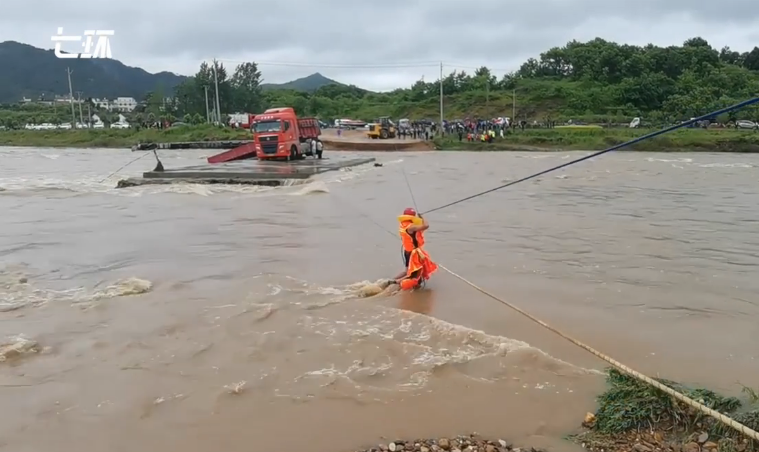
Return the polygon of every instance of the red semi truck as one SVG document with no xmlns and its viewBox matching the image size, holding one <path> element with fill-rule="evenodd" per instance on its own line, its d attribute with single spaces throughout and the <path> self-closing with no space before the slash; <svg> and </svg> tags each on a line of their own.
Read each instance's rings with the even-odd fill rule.
<svg viewBox="0 0 759 452">
<path fill-rule="evenodd" d="M 318 120 L 314 118 L 298 118 L 293 108 L 287 107 L 269 109 L 260 115 L 256 115 L 252 130 L 255 134 L 254 139 L 256 154 L 259 160 L 270 159 L 284 159 L 289 161 L 303 158 L 309 155 L 313 155 L 318 158 L 322 158 L 322 151 L 312 152 L 310 141 L 314 140 L 318 142 L 321 132 Z"/>
<path fill-rule="evenodd" d="M 322 158 L 321 144 L 319 138 L 321 132 L 318 120 L 314 118 L 298 118 L 293 108 L 287 107 L 270 109 L 259 115 L 252 115 L 250 128 L 254 136 L 253 142 L 239 146 L 230 150 L 208 157 L 207 161 L 212 164 L 221 163 L 252 158 L 256 157 L 261 160 L 274 159 L 283 159 L 288 161 L 302 158 L 306 156 L 313 155 L 318 158 Z M 318 141 L 317 152 L 313 153 L 309 142 L 314 140 Z"/>
</svg>

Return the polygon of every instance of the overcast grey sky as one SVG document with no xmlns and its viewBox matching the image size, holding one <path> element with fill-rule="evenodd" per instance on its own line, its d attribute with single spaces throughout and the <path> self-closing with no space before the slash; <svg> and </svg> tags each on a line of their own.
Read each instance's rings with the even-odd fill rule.
<svg viewBox="0 0 759 452">
<path fill-rule="evenodd" d="M 586 40 L 596 37 L 633 44 L 678 45 L 689 37 L 702 36 L 718 49 L 726 45 L 743 52 L 759 44 L 759 8 L 755 0 L 735 0 L 726 4 L 711 0 L 533 0 L 521 2 L 502 0 L 384 0 L 380 2 L 335 0 L 244 1 L 236 0 L 119 1 L 49 0 L 29 0 L 6 5 L 0 19 L 0 41 L 13 40 L 52 49 L 51 36 L 62 26 L 65 34 L 81 34 L 84 29 L 115 29 L 111 43 L 113 57 L 129 65 L 142 67 L 151 72 L 166 70 L 187 75 L 193 74 L 202 60 L 216 57 L 230 66 L 243 61 L 259 61 L 266 82 L 280 83 L 317 72 L 336 80 L 375 90 L 386 90 L 409 85 L 424 76 L 426 80 L 438 79 L 440 61 L 444 61 L 444 73 L 486 65 L 500 74 L 515 69 L 528 58 L 573 39 Z M 76 52 L 75 44 L 64 44 L 63 49 Z M 263 64 L 267 62 L 295 63 L 291 65 Z M 372 68 L 366 65 L 394 66 Z"/>
</svg>

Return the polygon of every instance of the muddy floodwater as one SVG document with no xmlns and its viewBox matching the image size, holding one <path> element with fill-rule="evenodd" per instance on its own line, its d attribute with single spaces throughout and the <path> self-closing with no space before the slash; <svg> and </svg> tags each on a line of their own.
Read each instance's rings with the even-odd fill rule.
<svg viewBox="0 0 759 452">
<path fill-rule="evenodd" d="M 403 176 L 408 174 L 419 209 L 423 211 L 566 161 L 583 153 L 465 153 L 371 154 L 384 164 L 325 174 L 310 184 L 277 188 L 214 186 L 164 186 L 114 190 L 117 177 L 101 180 L 139 154 L 123 151 L 1 148 L 0 163 L 0 450 L 17 452 L 134 451 L 228 452 L 290 450 L 339 452 L 398 437 L 429 437 L 474 431 L 521 444 L 572 449 L 559 438 L 576 428 L 602 388 L 604 363 L 440 270 L 421 292 L 378 298 L 357 297 L 365 283 L 397 274 L 402 265 L 395 217 L 413 203 Z M 615 153 L 429 215 L 428 253 L 443 265 L 601 351 L 645 373 L 736 394 L 759 376 L 759 155 Z M 197 164 L 212 151 L 161 152 L 165 167 Z M 150 155 L 121 171 L 120 176 L 135 176 L 155 165 Z"/>
</svg>

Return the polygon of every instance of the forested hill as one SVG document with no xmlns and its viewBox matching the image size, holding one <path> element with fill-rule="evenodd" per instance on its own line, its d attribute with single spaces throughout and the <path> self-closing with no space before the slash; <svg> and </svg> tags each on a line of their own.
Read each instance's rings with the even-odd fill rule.
<svg viewBox="0 0 759 452">
<path fill-rule="evenodd" d="M 471 73 L 456 71 L 443 78 L 445 115 L 446 119 L 511 116 L 514 104 L 517 120 L 567 120 L 601 122 L 626 122 L 637 115 L 649 122 L 666 122 L 698 116 L 759 94 L 759 47 L 743 53 L 713 48 L 702 38 L 692 38 L 680 46 L 661 47 L 649 45 L 643 47 L 613 43 L 599 38 L 588 42 L 573 41 L 562 47 L 557 47 L 527 61 L 512 73 L 497 77 L 485 66 Z M 383 116 L 418 119 L 439 117 L 439 83 L 420 80 L 412 86 L 385 93 L 377 93 L 329 79 L 317 73 L 303 79 L 279 86 L 265 85 L 256 63 L 249 62 L 230 69 L 218 64 L 219 96 L 222 113 L 259 112 L 273 106 L 292 106 L 302 115 L 314 115 L 324 119 L 343 117 L 368 120 Z M 168 73 L 150 74 L 138 68 L 129 68 L 114 60 L 73 60 L 75 91 L 85 91 L 85 97 L 111 97 L 129 95 L 148 101 L 135 114 L 206 117 L 205 88 L 209 88 L 211 99 L 215 98 L 212 67 L 204 63 L 193 77 L 183 77 Z M 55 58 L 51 52 L 12 42 L 0 44 L 0 101 L 18 101 L 21 94 L 30 97 L 41 92 L 67 93 L 65 66 L 72 63 Z M 738 118 L 759 120 L 759 110 L 752 108 L 738 113 Z M 173 105 L 163 102 L 166 96 L 173 96 Z"/>
<path fill-rule="evenodd" d="M 485 66 L 471 74 L 458 71 L 443 78 L 446 118 L 512 116 L 512 92 L 516 92 L 516 117 L 528 119 L 625 120 L 639 115 L 653 121 L 688 118 L 714 110 L 759 94 L 759 47 L 745 53 L 714 49 L 703 38 L 688 39 L 682 46 L 661 47 L 650 45 L 643 47 L 613 43 L 599 38 L 586 43 L 573 41 L 562 47 L 556 47 L 526 62 L 514 72 L 497 79 Z M 439 82 L 418 81 L 412 87 L 382 94 L 369 92 L 350 86 L 326 86 L 310 94 L 291 91 L 266 92 L 264 96 L 266 105 L 293 105 L 302 113 L 328 118 L 345 116 L 368 120 L 383 115 L 414 118 L 437 118 L 439 114 Z M 740 117 L 759 119 L 757 110 L 741 112 Z"/>
<path fill-rule="evenodd" d="M 0 43 L 0 91 L 0 104 L 10 104 L 18 102 L 25 97 L 35 100 L 41 97 L 51 99 L 56 95 L 67 95 L 69 91 L 66 69 L 71 67 L 73 91 L 82 93 L 85 98 L 100 98 L 131 97 L 142 99 L 149 91 L 160 91 L 170 96 L 175 87 L 188 78 L 169 72 L 150 73 L 140 68 L 127 66 L 115 59 L 57 59 L 52 50 L 46 50 L 13 41 L 8 41 Z M 263 84 L 262 89 L 292 89 L 312 92 L 325 85 L 340 83 L 316 73 L 306 77 L 281 84 Z"/>
<path fill-rule="evenodd" d="M 147 92 L 159 86 L 170 91 L 187 77 L 167 72 L 152 74 L 142 69 L 127 66 L 116 60 L 110 59 L 58 59 L 51 50 L 46 50 L 13 41 L 0 42 L 0 103 L 15 103 L 20 101 L 22 97 L 36 99 L 42 96 L 50 99 L 57 95 L 65 95 L 69 93 L 68 79 L 66 71 L 69 66 L 72 71 L 72 83 L 74 91 L 81 91 L 85 97 L 105 98 L 126 97 L 142 98 Z"/>
<path fill-rule="evenodd" d="M 296 79 L 289 82 L 279 84 L 265 83 L 261 85 L 262 90 L 292 90 L 309 92 L 313 92 L 322 87 L 329 85 L 341 85 L 340 83 L 324 76 L 317 72 L 308 76 Z"/>
</svg>

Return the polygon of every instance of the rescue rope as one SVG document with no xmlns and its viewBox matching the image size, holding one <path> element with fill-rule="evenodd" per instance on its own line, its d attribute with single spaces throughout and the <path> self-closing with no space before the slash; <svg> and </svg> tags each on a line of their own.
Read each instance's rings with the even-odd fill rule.
<svg viewBox="0 0 759 452">
<path fill-rule="evenodd" d="M 541 326 L 606 362 L 615 368 L 635 378 L 656 388 L 695 409 L 730 427 L 749 438 L 759 441 L 759 432 L 758 432 L 711 408 L 643 374 L 557 329 L 515 305 L 491 293 L 451 270 L 438 262 L 438 267 L 484 295 L 502 304 Z M 358 213 L 395 239 L 396 235 L 354 206 L 352 206 Z"/>
<path fill-rule="evenodd" d="M 437 266 L 484 295 L 508 307 L 541 326 L 606 362 L 615 368 L 669 395 L 691 407 L 709 416 L 742 434 L 759 442 L 759 433 L 745 425 L 639 372 L 582 342 L 564 333 L 513 304 L 491 293 L 439 263 Z M 716 116 L 734 111 L 759 102 L 759 97 L 748 100 L 661 130 L 656 131 L 612 147 L 531 175 L 429 210 L 425 214 L 443 209 L 546 174 L 607 153 L 696 123 Z M 356 208 L 356 211 L 384 231 L 394 237 L 393 233 Z M 405 180 L 416 209 L 416 203 L 410 183 L 404 169 L 403 171 Z"/>
<path fill-rule="evenodd" d="M 711 408 L 631 368 L 596 350 L 590 346 L 564 333 L 525 311 L 513 304 L 494 295 L 458 274 L 438 263 L 438 267 L 444 270 L 479 292 L 494 300 L 499 302 L 524 316 L 543 327 L 585 350 L 623 372 L 658 389 L 697 410 L 732 428 L 742 434 L 755 440 L 759 441 L 759 432 L 758 432 Z"/>
<path fill-rule="evenodd" d="M 412 200 L 413 206 L 414 204 L 414 208 L 418 213 L 418 206 L 415 199 L 410 183 L 404 168 L 402 167 L 401 166 L 401 170 Z"/>
<path fill-rule="evenodd" d="M 106 177 L 98 183 L 102 183 L 122 170 L 127 167 L 149 154 L 150 153 L 146 152 L 145 153 L 123 165 L 116 170 L 111 173 Z"/>
<path fill-rule="evenodd" d="M 753 104 L 759 103 L 759 96 L 713 112 L 648 134 L 591 154 L 542 171 L 531 175 L 460 199 L 426 211 L 424 214 L 430 213 L 497 191 L 567 167 L 631 145 L 696 123 L 705 120 L 746 107 Z"/>
</svg>

